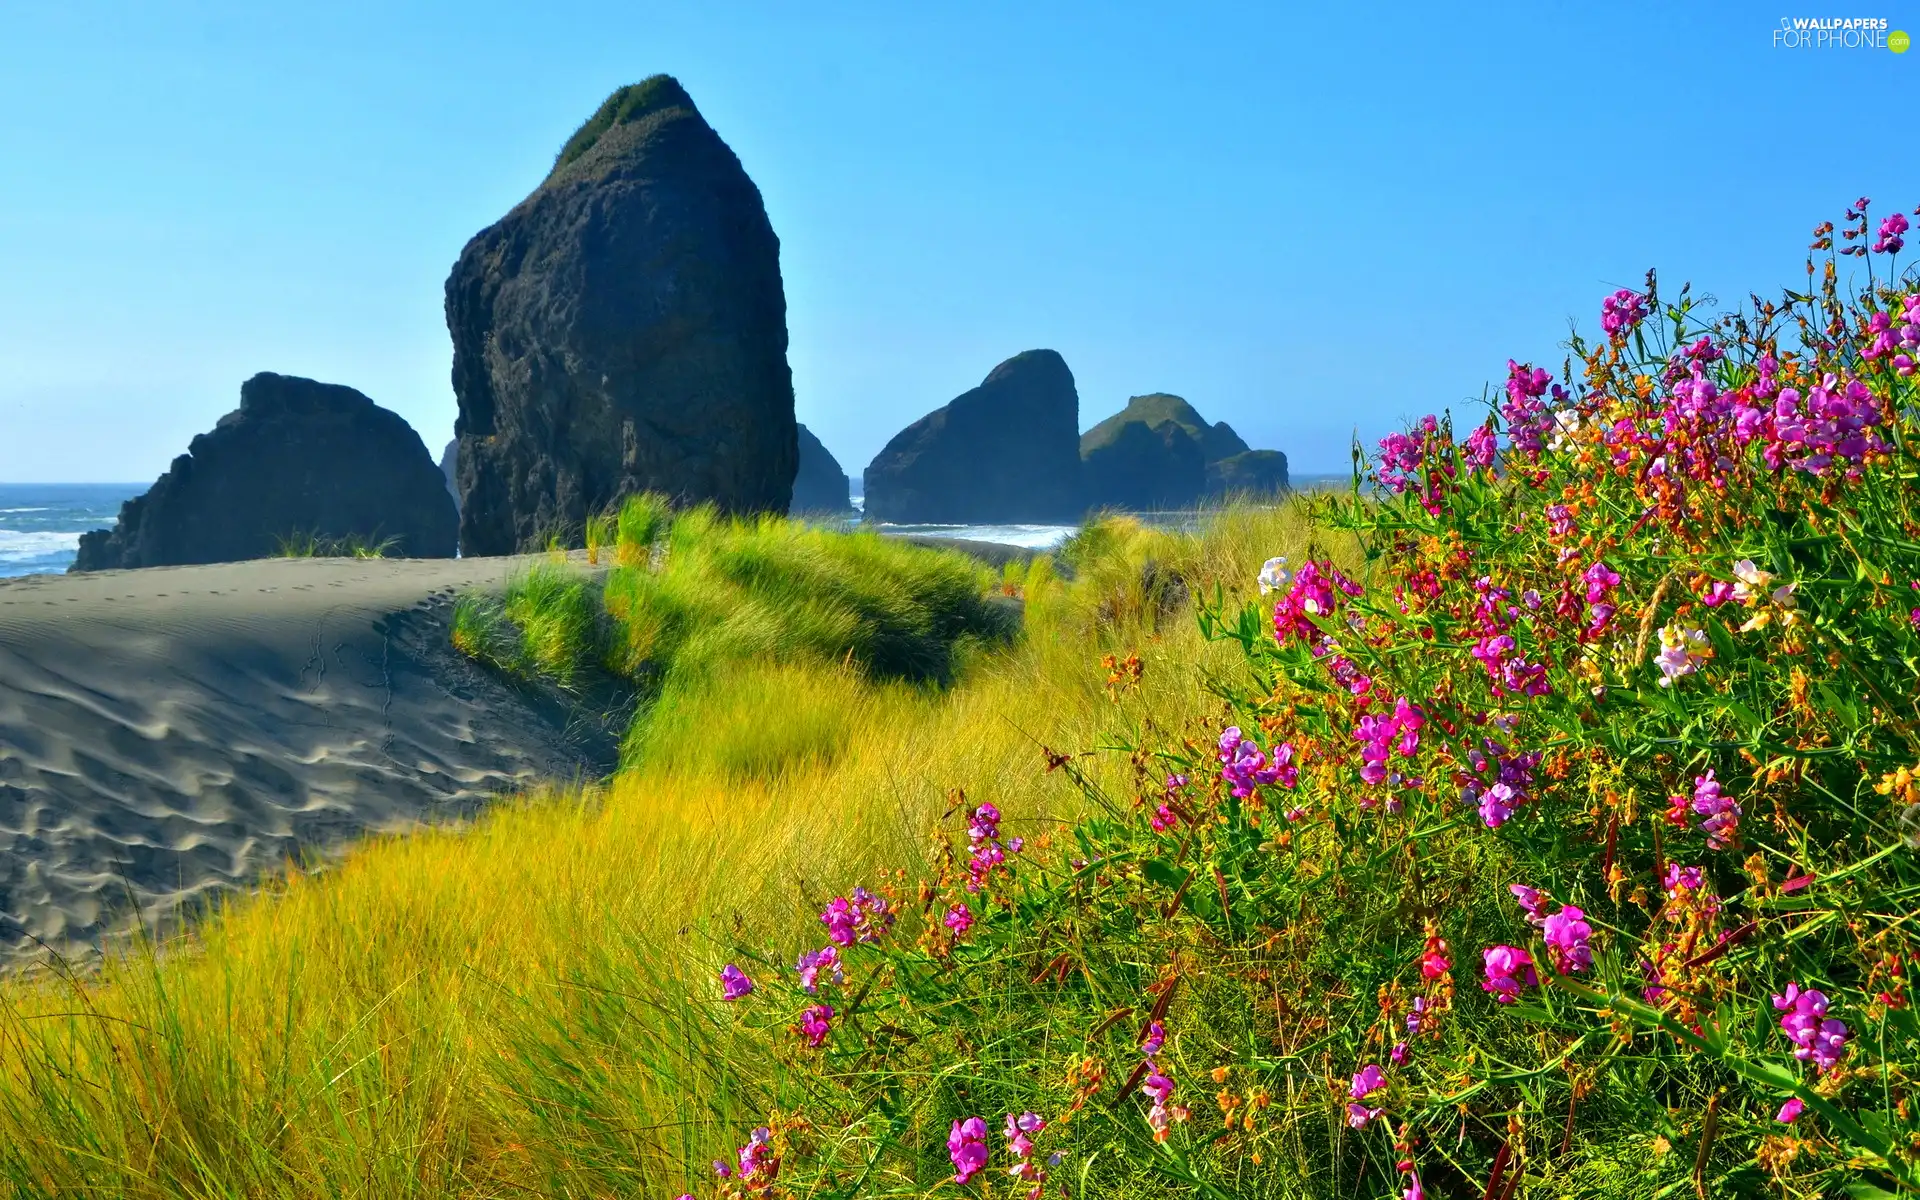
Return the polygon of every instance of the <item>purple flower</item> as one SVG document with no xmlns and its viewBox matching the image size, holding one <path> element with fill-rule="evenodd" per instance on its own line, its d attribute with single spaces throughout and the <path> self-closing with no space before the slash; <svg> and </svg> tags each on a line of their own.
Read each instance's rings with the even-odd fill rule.
<svg viewBox="0 0 1920 1200">
<path fill-rule="evenodd" d="M 986 1166 L 988 1159 L 987 1126 L 980 1117 L 970 1117 L 964 1120 L 953 1120 L 947 1143 L 951 1162 L 955 1169 L 954 1182 L 965 1185 Z"/>
<path fill-rule="evenodd" d="M 1773 1007 L 1785 1013 L 1779 1024 L 1794 1046 L 1796 1059 L 1813 1062 L 1816 1073 L 1825 1072 L 1837 1063 L 1848 1037 L 1847 1027 L 1839 1019 L 1827 1017 L 1829 1002 L 1824 994 L 1816 990 L 1801 990 L 1797 983 L 1790 983 L 1784 993 L 1772 996 Z"/>
<path fill-rule="evenodd" d="M 844 974 L 837 949 L 831 945 L 820 950 L 803 952 L 796 963 L 795 968 L 800 977 L 801 986 L 810 994 L 817 992 L 819 975 L 825 970 L 835 985 L 844 984 Z"/>
<path fill-rule="evenodd" d="M 1378 1117 L 1382 1110 L 1378 1108 L 1372 1108 L 1357 1102 L 1351 1102 L 1346 1106 L 1349 1125 L 1356 1129 L 1363 1128 L 1374 1119 Z"/>
<path fill-rule="evenodd" d="M 1404 1042 L 1397 1042 L 1390 1050 L 1390 1062 L 1395 1066 L 1404 1065 L 1408 1052 L 1408 1045 Z"/>
<path fill-rule="evenodd" d="M 745 1179 L 771 1180 L 777 1172 L 778 1165 L 770 1144 L 770 1128 L 760 1127 L 752 1131 L 749 1142 L 738 1151 L 739 1177 Z M 725 1178 L 724 1164 L 716 1163 L 716 1170 Z"/>
<path fill-rule="evenodd" d="M 1705 775 L 1696 777 L 1692 805 L 1693 811 L 1703 817 L 1700 827 L 1708 836 L 1708 846 L 1712 849 L 1724 849 L 1737 834 L 1738 821 L 1743 811 L 1734 799 L 1722 793 L 1713 770 L 1709 769 Z"/>
<path fill-rule="evenodd" d="M 1878 238 L 1873 247 L 1874 251 L 1879 253 L 1898 254 L 1904 246 L 1903 234 L 1909 230 L 1909 224 L 1904 214 L 1896 211 L 1881 222 L 1878 231 Z"/>
<path fill-rule="evenodd" d="M 1154 1101 L 1156 1106 L 1164 1106 L 1176 1088 L 1173 1081 L 1162 1073 L 1157 1066 L 1150 1066 L 1149 1071 L 1141 1087 L 1141 1091 Z"/>
<path fill-rule="evenodd" d="M 1790 1124 L 1804 1111 L 1805 1106 L 1803 1101 L 1797 1097 L 1792 1097 L 1780 1109 L 1775 1117 L 1779 1123 Z"/>
<path fill-rule="evenodd" d="M 1645 296 L 1628 289 L 1620 289 L 1604 300 L 1601 320 L 1603 331 L 1609 336 L 1629 334 L 1646 316 Z"/>
<path fill-rule="evenodd" d="M 1485 977 L 1481 988 L 1493 995 L 1497 1003 L 1508 1004 L 1515 1002 L 1523 986 L 1536 986 L 1538 981 L 1531 957 L 1527 950 L 1509 945 L 1498 945 L 1483 951 Z"/>
<path fill-rule="evenodd" d="M 803 1011 L 798 1028 L 810 1047 L 817 1048 L 824 1044 L 831 1031 L 831 1023 L 836 1011 L 832 1005 L 813 1005 Z"/>
<path fill-rule="evenodd" d="M 1665 889 L 1670 896 L 1675 895 L 1681 890 L 1699 891 L 1702 887 L 1704 880 L 1703 868 L 1698 866 L 1683 867 L 1669 861 L 1663 882 Z"/>
<path fill-rule="evenodd" d="M 1361 1100 L 1386 1086 L 1386 1080 L 1380 1067 L 1376 1064 L 1368 1064 L 1353 1076 L 1350 1088 L 1350 1097 L 1355 1100 Z"/>
<path fill-rule="evenodd" d="M 1537 889 L 1521 884 L 1509 885 L 1509 891 L 1517 900 L 1526 913 L 1529 922 L 1538 926 L 1544 919 L 1543 908 L 1548 898 L 1545 894 Z"/>
<path fill-rule="evenodd" d="M 874 943 L 893 925 L 894 917 L 886 901 L 861 887 L 855 887 L 851 898 L 835 897 L 820 914 L 820 920 L 826 926 L 830 940 L 841 947 L 850 947 L 857 942 Z"/>
<path fill-rule="evenodd" d="M 1165 1042 L 1165 1030 L 1162 1022 L 1155 1020 L 1149 1026 L 1140 1048 L 1143 1056 L 1150 1059 L 1159 1053 Z"/>
<path fill-rule="evenodd" d="M 1223 731 L 1218 743 L 1218 759 L 1222 766 L 1222 778 L 1229 784 L 1233 797 L 1243 799 L 1252 795 L 1255 787 L 1277 783 L 1290 788 L 1297 784 L 1297 768 L 1292 764 L 1293 748 L 1289 742 L 1274 745 L 1271 756 L 1261 751 L 1255 741 L 1244 738 L 1240 729 L 1234 725 Z"/>
<path fill-rule="evenodd" d="M 951 906 L 943 918 L 943 924 L 951 930 L 956 938 L 964 936 L 976 921 L 966 903 L 957 903 Z"/>
<path fill-rule="evenodd" d="M 752 980 L 734 964 L 726 964 L 719 974 L 723 987 L 723 999 L 730 1002 L 737 1000 L 751 993 L 755 987 Z"/>
<path fill-rule="evenodd" d="M 1560 910 L 1544 920 L 1544 937 L 1553 955 L 1557 971 L 1562 975 L 1582 971 L 1592 966 L 1592 951 L 1589 943 L 1592 933 L 1591 925 L 1585 921 L 1583 910 L 1575 906 L 1563 906 Z"/>
<path fill-rule="evenodd" d="M 1518 799 L 1515 789 L 1504 783 L 1496 783 L 1480 796 L 1478 808 L 1482 819 L 1487 828 L 1497 828 L 1510 818 Z"/>
</svg>

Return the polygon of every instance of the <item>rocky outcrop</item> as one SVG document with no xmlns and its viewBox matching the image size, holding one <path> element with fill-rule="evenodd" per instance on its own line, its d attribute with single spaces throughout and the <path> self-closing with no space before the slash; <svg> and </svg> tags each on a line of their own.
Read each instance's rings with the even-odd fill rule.
<svg viewBox="0 0 1920 1200">
<path fill-rule="evenodd" d="M 1288 461 L 1284 452 L 1272 450 L 1251 450 L 1207 464 L 1206 492 L 1209 496 L 1220 497 L 1235 495 L 1265 496 L 1289 488 Z"/>
<path fill-rule="evenodd" d="M 1091 505 L 1133 511 L 1189 507 L 1209 497 L 1240 492 L 1268 493 L 1287 486 L 1285 455 L 1275 451 L 1252 451 L 1226 421 L 1210 424 L 1185 400 L 1173 394 L 1155 393 L 1132 397 L 1124 409 L 1090 428 L 1080 441 Z"/>
<path fill-rule="evenodd" d="M 239 561 L 273 555 L 289 542 L 385 544 L 391 556 L 450 557 L 455 553 L 458 515 L 426 445 L 404 419 L 352 388 L 263 372 L 242 384 L 240 408 L 220 418 L 212 430 L 197 436 L 147 492 L 123 504 L 116 527 L 83 534 L 72 571 Z"/>
<path fill-rule="evenodd" d="M 650 489 L 683 502 L 711 501 L 726 512 L 787 511 L 799 459 L 778 244 L 757 188 L 675 79 L 659 75 L 615 92 L 567 142 L 548 177 L 520 205 L 468 242 L 446 284 L 446 313 L 454 345 L 462 548 L 466 554 L 496 554 L 537 547 L 551 534 L 574 531 L 625 494 Z"/>
<path fill-rule="evenodd" d="M 1061 356 L 1053 350 L 1028 350 L 1000 364 L 978 386 L 910 425 L 891 440 L 864 472 L 865 515 L 871 521 L 891 523 L 1045 523 L 1078 521 L 1085 508 L 1078 443 L 1078 400 L 1073 377 Z"/>
<path fill-rule="evenodd" d="M 797 513 L 841 514 L 852 512 L 850 480 L 836 459 L 810 430 L 802 424 L 797 427 L 799 446 L 799 467 L 794 481 L 790 511 Z"/>
<path fill-rule="evenodd" d="M 1101 444 L 1083 453 L 1084 473 L 1089 499 L 1097 506 L 1129 511 L 1143 511 L 1190 506 L 1205 487 L 1207 464 L 1202 445 L 1181 426 L 1170 421 L 1155 425 L 1135 420 L 1124 424 Z"/>
<path fill-rule="evenodd" d="M 459 497 L 457 479 L 458 437 L 448 442 L 439 461 L 439 467 L 445 479 L 448 492 L 455 500 L 457 510 Z"/>
</svg>

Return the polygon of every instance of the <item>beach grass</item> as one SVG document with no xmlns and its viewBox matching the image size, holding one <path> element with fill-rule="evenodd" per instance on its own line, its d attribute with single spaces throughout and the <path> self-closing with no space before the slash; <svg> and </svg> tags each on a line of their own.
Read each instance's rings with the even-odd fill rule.
<svg viewBox="0 0 1920 1200">
<path fill-rule="evenodd" d="M 652 682 L 623 771 L 604 787 L 562 787 L 502 804 L 468 826 L 372 840 L 326 871 L 291 870 L 248 897 L 229 899 L 177 940 L 113 957 L 93 974 L 15 978 L 0 986 L 0 1179 L 17 1196 L 677 1196 L 769 1110 L 802 1107 L 813 1081 L 777 1031 L 754 1028 L 717 1000 L 717 966 L 742 954 L 773 956 L 809 930 L 826 895 L 889 864 L 925 862 L 926 835 L 961 803 L 999 805 L 1012 827 L 1040 833 L 1079 812 L 1082 796 L 1046 770 L 1042 747 L 1071 753 L 1102 745 L 1117 717 L 1103 656 L 1139 655 L 1139 707 L 1169 727 L 1217 714 L 1203 682 L 1234 655 L 1201 639 L 1181 594 L 1244 593 L 1268 555 L 1301 552 L 1312 531 L 1301 507 L 1227 509 L 1192 533 L 1155 532 L 1123 519 L 1104 521 L 1052 558 L 992 574 L 956 555 L 778 521 L 736 524 L 699 510 L 674 517 L 648 499 L 617 514 L 613 569 L 597 591 L 584 571 L 543 563 L 501 597 L 464 599 L 454 636 L 548 675 L 590 660 Z M 1127 763 L 1094 756 L 1083 769 L 1124 789 Z M 1018 634 L 1000 622 L 1013 601 L 1025 610 Z"/>
</svg>

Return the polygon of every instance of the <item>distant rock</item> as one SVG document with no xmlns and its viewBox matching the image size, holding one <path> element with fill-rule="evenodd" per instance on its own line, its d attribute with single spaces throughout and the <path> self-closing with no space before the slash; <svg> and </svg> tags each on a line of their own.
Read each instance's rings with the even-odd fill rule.
<svg viewBox="0 0 1920 1200">
<path fill-rule="evenodd" d="M 439 462 L 439 467 L 446 481 L 446 487 L 455 500 L 457 510 L 459 499 L 457 476 L 458 450 L 458 437 L 447 443 Z"/>
<path fill-rule="evenodd" d="M 1135 511 L 1190 507 L 1205 488 L 1207 465 L 1202 445 L 1180 425 L 1170 421 L 1155 425 L 1132 420 L 1120 426 L 1092 449 L 1083 451 L 1084 476 L 1089 498 L 1096 506 Z"/>
<path fill-rule="evenodd" d="M 1226 421 L 1210 424 L 1184 399 L 1165 392 L 1132 397 L 1124 409 L 1087 430 L 1080 442 L 1090 501 L 1095 506 L 1134 511 L 1190 507 L 1206 498 L 1232 492 L 1270 492 L 1287 487 L 1285 455 L 1275 451 L 1252 451 Z"/>
<path fill-rule="evenodd" d="M 1272 450 L 1251 450 L 1208 464 L 1206 490 L 1209 496 L 1249 495 L 1264 496 L 1289 488 L 1288 461 L 1284 452 Z"/>
<path fill-rule="evenodd" d="M 454 345 L 462 548 L 466 554 L 498 554 L 540 546 L 551 533 L 573 531 L 625 494 L 651 489 L 683 502 L 712 501 L 726 512 L 787 511 L 799 455 L 778 244 L 756 186 L 677 81 L 658 75 L 613 93 L 565 145 L 548 177 L 520 205 L 468 242 L 446 284 L 446 313 Z"/>
<path fill-rule="evenodd" d="M 794 481 L 790 511 L 837 514 L 852 512 L 850 480 L 837 460 L 808 428 L 802 424 L 797 426 L 799 445 L 799 467 Z"/>
<path fill-rule="evenodd" d="M 1210 425 L 1183 397 L 1165 393 L 1152 393 L 1132 397 L 1125 408 L 1091 428 L 1081 437 L 1081 449 L 1083 456 L 1117 436 L 1121 428 L 1130 423 L 1143 423 L 1154 426 L 1170 423 L 1180 427 L 1199 444 L 1206 461 L 1210 462 L 1244 452 L 1250 448 L 1225 421 Z"/>
<path fill-rule="evenodd" d="M 1071 371 L 1056 351 L 1028 350 L 996 366 L 983 383 L 908 426 L 893 438 L 866 469 L 863 480 L 866 518 L 887 523 L 1059 523 L 1078 521 L 1085 509 L 1078 444 L 1078 399 Z"/>
<path fill-rule="evenodd" d="M 423 441 L 405 420 L 352 388 L 262 372 L 242 384 L 240 408 L 220 418 L 211 432 L 198 435 L 146 493 L 124 503 L 116 527 L 83 534 L 72 571 L 240 561 L 273 555 L 288 540 L 355 541 L 370 546 L 392 538 L 387 554 L 398 557 L 453 557 L 459 520 L 443 479 Z"/>
</svg>

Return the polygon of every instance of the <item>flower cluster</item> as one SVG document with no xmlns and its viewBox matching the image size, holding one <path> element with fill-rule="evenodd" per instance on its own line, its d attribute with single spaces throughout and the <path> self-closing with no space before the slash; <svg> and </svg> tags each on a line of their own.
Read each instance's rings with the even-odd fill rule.
<svg viewBox="0 0 1920 1200">
<path fill-rule="evenodd" d="M 1420 742 L 1420 732 L 1426 722 L 1426 715 L 1405 696 L 1397 699 L 1391 713 L 1363 715 L 1354 731 L 1353 737 L 1361 743 L 1362 768 L 1359 775 L 1368 784 L 1379 784 L 1388 780 L 1388 757 L 1396 749 L 1402 757 L 1412 757 L 1417 753 Z"/>
<path fill-rule="evenodd" d="M 1270 755 L 1262 751 L 1255 741 L 1244 737 L 1240 729 L 1236 726 L 1225 729 L 1218 740 L 1217 756 L 1221 766 L 1221 774 L 1235 798 L 1244 799 L 1252 795 L 1256 787 L 1274 784 L 1290 788 L 1297 784 L 1297 769 L 1293 764 L 1293 746 L 1285 742 L 1274 746 Z"/>
<path fill-rule="evenodd" d="M 1838 1019 L 1827 1016 L 1829 1005 L 1827 996 L 1818 990 L 1802 990 L 1797 983 L 1789 983 L 1784 993 L 1772 996 L 1773 1008 L 1784 1013 L 1778 1024 L 1795 1047 L 1794 1056 L 1804 1062 L 1811 1062 L 1816 1073 L 1822 1073 L 1836 1065 L 1848 1038 L 1847 1026 Z"/>
<path fill-rule="evenodd" d="M 1603 331 L 1610 337 L 1623 336 L 1633 331 L 1647 316 L 1646 296 L 1628 289 L 1619 289 L 1603 301 L 1601 323 Z"/>
<path fill-rule="evenodd" d="M 820 914 L 820 920 L 826 926 L 830 940 L 840 947 L 850 947 L 857 943 L 876 943 L 892 927 L 895 917 L 886 900 L 857 886 L 849 897 L 835 897 Z"/>
<path fill-rule="evenodd" d="M 983 803 L 975 809 L 968 823 L 969 851 L 967 891 L 978 892 L 995 872 L 1004 870 L 1007 853 L 1020 853 L 1024 844 L 1023 839 L 1015 837 L 1003 843 L 1000 837 L 1001 813 L 992 803 Z"/>
</svg>

